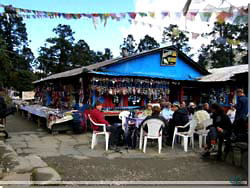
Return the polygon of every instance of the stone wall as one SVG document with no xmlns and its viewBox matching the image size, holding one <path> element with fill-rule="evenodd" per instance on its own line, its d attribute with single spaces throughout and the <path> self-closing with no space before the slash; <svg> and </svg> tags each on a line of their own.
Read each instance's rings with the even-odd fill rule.
<svg viewBox="0 0 250 188">
<path fill-rule="evenodd" d="M 236 143 L 232 143 L 232 148 L 229 153 L 225 156 L 225 153 L 223 153 L 226 162 L 241 168 L 246 169 L 244 170 L 248 171 L 248 143 L 242 142 L 238 142 Z"/>
</svg>

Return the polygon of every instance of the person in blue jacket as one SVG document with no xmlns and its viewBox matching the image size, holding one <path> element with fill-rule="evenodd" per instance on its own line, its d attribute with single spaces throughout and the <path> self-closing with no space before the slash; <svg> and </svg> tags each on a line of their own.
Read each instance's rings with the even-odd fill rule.
<svg viewBox="0 0 250 188">
<path fill-rule="evenodd" d="M 246 131 L 246 127 L 245 123 L 247 118 L 248 112 L 248 99 L 245 95 L 243 89 L 239 89 L 237 90 L 238 96 L 237 103 L 235 107 L 236 107 L 236 112 L 235 119 L 233 125 L 233 132 L 237 133 L 235 134 L 245 133 Z"/>
</svg>

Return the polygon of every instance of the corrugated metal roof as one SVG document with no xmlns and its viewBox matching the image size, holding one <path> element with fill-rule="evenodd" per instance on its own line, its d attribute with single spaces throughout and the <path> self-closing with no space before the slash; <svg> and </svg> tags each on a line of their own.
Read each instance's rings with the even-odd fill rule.
<svg viewBox="0 0 250 188">
<path fill-rule="evenodd" d="M 199 81 L 204 82 L 220 82 L 227 81 L 231 80 L 231 76 L 232 77 L 236 74 L 238 74 L 248 72 L 248 64 L 244 64 L 242 65 L 238 65 L 227 67 L 220 68 L 216 68 L 208 70 L 211 74 L 209 75 L 204 76 L 200 78 L 199 77 Z"/>
</svg>

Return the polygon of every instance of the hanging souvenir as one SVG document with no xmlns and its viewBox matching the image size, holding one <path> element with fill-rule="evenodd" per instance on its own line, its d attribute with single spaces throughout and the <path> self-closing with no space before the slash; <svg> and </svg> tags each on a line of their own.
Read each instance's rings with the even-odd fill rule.
<svg viewBox="0 0 250 188">
<path fill-rule="evenodd" d="M 118 105 L 120 102 L 120 96 L 116 95 L 114 95 L 113 98 L 112 102 L 116 105 Z"/>
</svg>

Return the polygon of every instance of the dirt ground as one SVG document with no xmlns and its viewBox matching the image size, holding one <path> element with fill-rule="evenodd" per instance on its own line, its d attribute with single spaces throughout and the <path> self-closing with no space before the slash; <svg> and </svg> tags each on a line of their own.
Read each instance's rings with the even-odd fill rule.
<svg viewBox="0 0 250 188">
<path fill-rule="evenodd" d="M 213 160 L 202 160 L 199 155 L 195 153 L 192 156 L 188 155 L 186 156 L 182 148 L 177 155 L 181 156 L 172 157 L 174 156 L 168 157 L 168 153 L 163 154 L 166 156 L 162 157 L 156 155 L 148 157 L 141 158 L 135 155 L 131 157 L 124 157 L 124 156 L 112 158 L 105 157 L 101 155 L 98 157 L 90 157 L 76 158 L 69 155 L 64 155 L 48 157 L 41 157 L 48 165 L 56 170 L 61 176 L 63 181 L 158 181 L 226 181 L 230 181 L 236 178 L 239 178 L 245 182 L 248 178 L 248 174 L 244 169 L 233 166 L 226 163 Z M 30 120 L 25 119 L 19 115 L 16 115 L 7 117 L 7 126 L 6 128 L 10 135 L 14 133 L 22 134 L 22 132 L 30 132 L 30 134 L 37 132 L 41 132 L 46 133 L 45 136 L 49 135 L 45 127 L 38 127 L 36 123 Z M 172 151 L 171 147 L 163 145 L 167 151 Z M 103 148 L 99 148 L 102 152 Z M 47 147 L 50 147 L 49 142 Z"/>
</svg>

